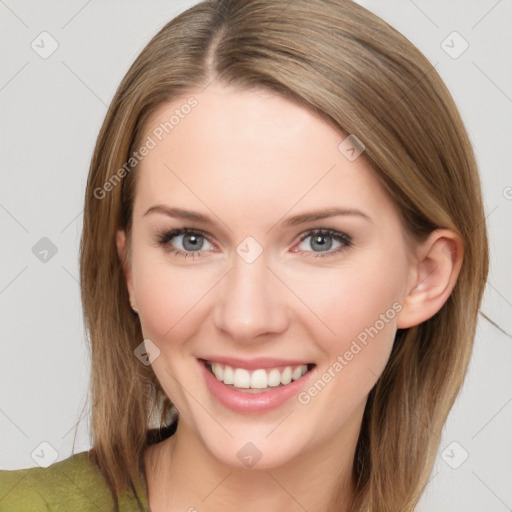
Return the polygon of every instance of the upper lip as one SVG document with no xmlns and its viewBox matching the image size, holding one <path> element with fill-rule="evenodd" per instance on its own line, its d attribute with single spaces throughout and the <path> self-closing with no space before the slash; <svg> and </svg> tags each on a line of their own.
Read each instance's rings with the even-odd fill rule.
<svg viewBox="0 0 512 512">
<path fill-rule="evenodd" d="M 248 370 L 274 368 L 281 366 L 296 366 L 313 364 L 309 361 L 299 360 L 282 359 L 271 357 L 259 357 L 248 360 L 249 359 L 245 359 L 223 356 L 210 355 L 212 356 L 206 356 L 199 358 L 211 362 L 222 363 L 234 368 L 243 368 Z"/>
</svg>

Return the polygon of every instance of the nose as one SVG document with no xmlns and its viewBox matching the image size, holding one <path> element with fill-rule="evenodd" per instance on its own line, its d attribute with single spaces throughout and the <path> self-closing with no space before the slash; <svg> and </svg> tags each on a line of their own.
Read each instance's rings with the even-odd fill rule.
<svg viewBox="0 0 512 512">
<path fill-rule="evenodd" d="M 235 253 L 233 266 L 222 281 L 218 284 L 214 316 L 214 321 L 217 328 L 238 342 L 250 343 L 252 341 L 259 341 L 263 335 L 274 335 L 284 332 L 288 326 L 287 307 L 283 294 L 282 285 L 271 270 L 267 267 L 268 263 L 264 253 L 255 261 L 249 264 Z"/>
</svg>

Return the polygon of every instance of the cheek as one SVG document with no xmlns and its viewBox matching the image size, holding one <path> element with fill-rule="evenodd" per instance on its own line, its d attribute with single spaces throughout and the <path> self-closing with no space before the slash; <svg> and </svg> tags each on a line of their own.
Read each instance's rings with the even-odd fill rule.
<svg viewBox="0 0 512 512">
<path fill-rule="evenodd" d="M 368 271 L 369 266 L 359 271 L 353 267 L 316 274 L 313 280 L 310 275 L 307 280 L 302 279 L 302 285 L 298 287 L 299 295 L 303 297 L 311 312 L 308 317 L 318 339 L 324 340 L 326 351 L 331 353 L 333 348 L 343 348 L 343 344 L 358 337 L 363 340 L 365 331 L 373 327 L 387 335 L 394 330 L 397 313 L 401 308 L 400 299 L 401 282 L 399 276 L 383 268 L 373 272 Z"/>
<path fill-rule="evenodd" d="M 298 293 L 302 297 L 307 298 L 307 303 L 314 315 L 308 312 L 306 317 L 309 332 L 323 356 L 319 362 L 319 373 L 330 372 L 326 379 L 335 380 L 339 385 L 333 386 L 332 391 L 346 399 L 346 393 L 358 390 L 353 399 L 362 398 L 365 393 L 369 391 L 382 372 L 387 362 L 393 345 L 398 314 L 402 308 L 402 293 L 407 273 L 405 254 L 381 252 L 377 254 L 368 253 L 337 269 L 323 269 L 315 272 L 314 279 L 311 275 L 306 279 L 302 278 Z"/>
<path fill-rule="evenodd" d="M 147 255 L 141 252 L 140 257 L 134 257 L 133 266 L 134 289 L 137 300 L 139 314 L 145 336 L 162 341 L 169 339 L 177 340 L 186 338 L 189 334 L 189 330 L 198 328 L 199 321 L 195 321 L 201 315 L 201 306 L 205 304 L 205 298 L 215 282 L 208 270 L 202 269 L 173 266 L 161 256 Z"/>
<path fill-rule="evenodd" d="M 397 274 L 383 271 L 371 274 L 367 271 L 352 272 L 331 275 L 315 280 L 315 286 L 309 285 L 302 291 L 308 296 L 313 298 L 315 312 L 322 321 L 315 319 L 310 322 L 310 333 L 324 356 L 318 362 L 316 379 L 297 398 L 301 408 L 311 416 L 311 421 L 316 422 L 315 418 L 322 418 L 322 428 L 334 432 L 362 405 L 384 369 L 392 349 L 396 328 L 396 319 L 401 308 Z M 323 413 L 328 410 L 330 414 Z"/>
</svg>

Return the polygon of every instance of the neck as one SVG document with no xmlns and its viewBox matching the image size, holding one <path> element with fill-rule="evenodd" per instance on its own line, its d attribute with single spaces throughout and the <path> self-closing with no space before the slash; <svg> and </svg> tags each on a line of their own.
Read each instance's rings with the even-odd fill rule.
<svg viewBox="0 0 512 512">
<path fill-rule="evenodd" d="M 295 511 L 322 512 L 347 512 L 354 492 L 354 484 L 352 476 L 352 466 L 364 407 L 364 403 L 359 414 L 354 414 L 355 421 L 348 422 L 340 432 L 326 442 L 314 446 L 280 466 L 267 469 L 241 469 L 224 464 L 211 455 L 202 442 L 184 421 L 179 421 L 176 433 L 166 440 L 149 448 L 146 453 L 145 460 L 150 509 L 154 512 L 188 511 L 192 512 L 222 510 L 226 512 L 239 511 L 242 503 L 244 510 L 249 512 L 265 510 L 269 512 Z"/>
</svg>

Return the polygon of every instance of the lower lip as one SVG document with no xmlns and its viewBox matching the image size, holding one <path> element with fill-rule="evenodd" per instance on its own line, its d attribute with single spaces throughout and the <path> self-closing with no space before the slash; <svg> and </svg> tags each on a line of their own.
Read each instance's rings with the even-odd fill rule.
<svg viewBox="0 0 512 512">
<path fill-rule="evenodd" d="M 262 413 L 277 408 L 292 397 L 298 394 L 308 381 L 314 370 L 309 371 L 300 378 L 286 385 L 273 388 L 257 393 L 253 393 L 238 391 L 227 386 L 222 382 L 218 380 L 208 368 L 203 360 L 198 360 L 210 392 L 214 395 L 221 404 L 233 411 L 243 413 Z"/>
</svg>

